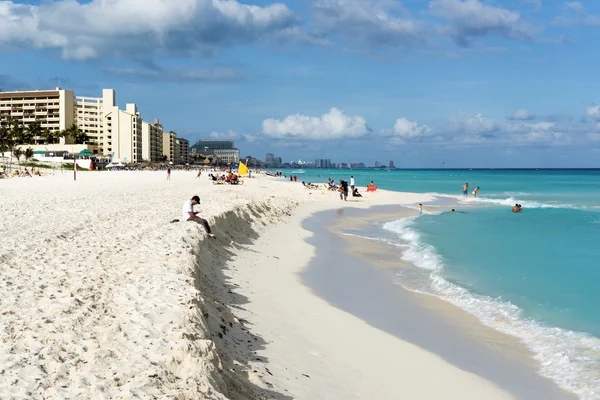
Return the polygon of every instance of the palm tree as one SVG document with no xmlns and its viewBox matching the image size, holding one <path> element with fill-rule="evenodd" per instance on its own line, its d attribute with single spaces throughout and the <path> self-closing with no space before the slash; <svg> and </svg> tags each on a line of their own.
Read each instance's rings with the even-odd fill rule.
<svg viewBox="0 0 600 400">
<path fill-rule="evenodd" d="M 24 154 L 22 150 L 20 148 L 16 147 L 14 149 L 13 147 L 11 154 L 15 156 L 19 165 L 19 169 L 21 168 L 20 159 L 23 154 Z"/>
<path fill-rule="evenodd" d="M 23 152 L 26 161 L 31 160 L 29 159 L 33 158 L 34 153 L 32 148 L 30 147 L 29 147 Z"/>
<path fill-rule="evenodd" d="M 63 132 L 66 138 L 67 137 L 71 138 L 74 140 L 75 144 L 85 144 L 89 139 L 88 135 L 83 131 L 80 128 L 76 123 L 73 123 L 64 131 Z"/>
<path fill-rule="evenodd" d="M 12 142 L 13 138 L 12 137 L 11 132 L 8 126 L 0 126 L 0 152 L 4 158 L 4 153 L 12 148 Z"/>
<path fill-rule="evenodd" d="M 43 140 L 45 145 L 46 144 L 51 144 L 53 141 L 53 132 L 51 131 L 47 128 L 45 128 L 40 134 L 40 136 Z"/>
<path fill-rule="evenodd" d="M 25 137 L 27 144 L 31 144 L 33 140 L 37 141 L 42 135 L 42 128 L 40 123 L 38 122 L 34 122 L 29 124 L 25 132 Z"/>
</svg>

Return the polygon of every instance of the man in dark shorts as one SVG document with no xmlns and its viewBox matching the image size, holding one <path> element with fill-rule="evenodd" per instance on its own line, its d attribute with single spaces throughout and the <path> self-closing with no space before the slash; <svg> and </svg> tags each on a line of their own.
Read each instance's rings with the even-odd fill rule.
<svg viewBox="0 0 600 400">
<path fill-rule="evenodd" d="M 200 204 L 200 200 L 199 196 L 193 196 L 191 199 L 186 201 L 183 206 L 182 215 L 183 221 L 192 221 L 203 225 L 209 237 L 214 239 L 216 238 L 214 234 L 212 234 L 210 226 L 207 220 L 202 218 L 198 216 L 198 212 L 194 211 L 194 205 Z"/>
<path fill-rule="evenodd" d="M 343 180 L 340 180 L 340 199 L 346 201 L 347 201 L 348 193 L 349 189 L 348 188 L 348 182 Z"/>
</svg>

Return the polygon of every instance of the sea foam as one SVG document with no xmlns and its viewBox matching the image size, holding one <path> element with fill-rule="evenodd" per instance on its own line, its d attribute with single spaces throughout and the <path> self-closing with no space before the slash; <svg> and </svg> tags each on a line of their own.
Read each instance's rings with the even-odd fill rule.
<svg viewBox="0 0 600 400">
<path fill-rule="evenodd" d="M 388 231 L 394 232 L 407 247 L 401 258 L 410 262 L 417 267 L 430 271 L 430 288 L 416 288 L 404 285 L 407 289 L 437 296 L 459 307 L 480 319 L 482 323 L 501 332 L 518 337 L 534 354 L 534 358 L 540 362 L 540 374 L 555 381 L 561 387 L 575 393 L 583 400 L 600 399 L 600 339 L 587 334 L 549 326 L 527 317 L 519 307 L 502 299 L 476 294 L 443 278 L 444 261 L 434 247 L 422 241 L 420 234 L 414 227 L 415 218 L 406 218 L 384 223 L 383 228 Z"/>
</svg>

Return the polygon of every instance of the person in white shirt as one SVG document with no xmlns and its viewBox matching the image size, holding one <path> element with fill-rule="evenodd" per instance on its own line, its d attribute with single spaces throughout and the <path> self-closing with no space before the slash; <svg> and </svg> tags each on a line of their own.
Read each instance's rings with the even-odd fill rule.
<svg viewBox="0 0 600 400">
<path fill-rule="evenodd" d="M 194 205 L 200 204 L 200 200 L 199 196 L 195 195 L 189 200 L 184 203 L 182 213 L 182 217 L 184 221 L 193 221 L 203 225 L 209 237 L 214 239 L 217 237 L 213 234 L 212 234 L 210 226 L 207 220 L 202 218 L 198 216 L 198 212 L 194 211 Z"/>
<path fill-rule="evenodd" d="M 355 185 L 355 181 L 353 176 L 351 176 L 350 179 L 350 186 L 352 190 L 353 191 L 354 191 Z"/>
</svg>

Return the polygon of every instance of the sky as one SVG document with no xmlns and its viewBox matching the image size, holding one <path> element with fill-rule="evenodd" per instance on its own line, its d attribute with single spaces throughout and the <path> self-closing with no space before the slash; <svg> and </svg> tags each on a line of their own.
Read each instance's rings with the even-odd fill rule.
<svg viewBox="0 0 600 400">
<path fill-rule="evenodd" d="M 80 95 L 100 97 L 102 88 L 115 88 L 119 105 L 136 102 L 144 120 L 159 118 L 164 127 L 193 142 L 200 139 L 233 139 L 243 155 L 263 159 L 268 151 L 288 161 L 328 158 L 335 162 L 394 162 L 400 168 L 475 167 L 599 167 L 600 149 L 600 1 L 518 0 L 259 0 L 43 0 L 0 0 L 0 88 L 5 91 L 63 87 Z"/>
</svg>

